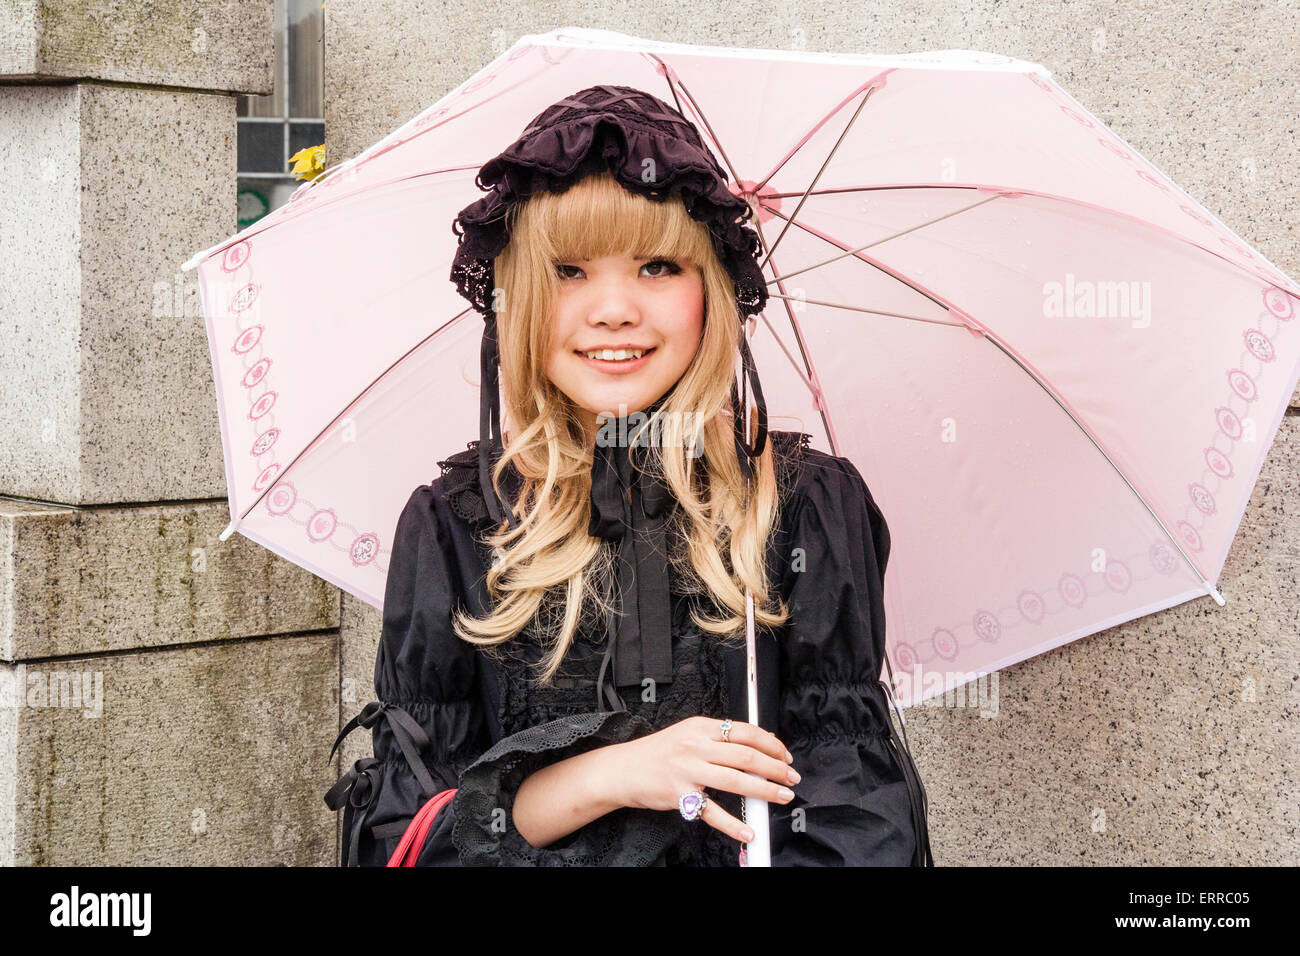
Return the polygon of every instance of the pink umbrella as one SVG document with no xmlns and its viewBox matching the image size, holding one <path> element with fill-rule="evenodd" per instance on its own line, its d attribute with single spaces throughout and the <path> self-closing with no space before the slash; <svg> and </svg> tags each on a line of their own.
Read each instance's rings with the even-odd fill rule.
<svg viewBox="0 0 1300 956">
<path fill-rule="evenodd" d="M 798 429 L 859 467 L 891 527 L 893 547 L 885 586 L 891 668 L 900 699 L 909 704 L 1098 631 L 1206 594 L 1223 604 L 1215 583 L 1300 372 L 1300 288 L 1056 85 L 1041 65 L 968 50 L 875 57 L 706 47 L 648 41 L 605 31 L 568 28 L 522 39 L 482 71 L 374 146 L 295 193 L 290 204 L 185 264 L 198 269 L 218 393 L 232 520 L 223 538 L 236 530 L 378 608 L 396 519 L 412 488 L 431 480 L 434 463 L 477 434 L 479 323 L 448 281 L 454 213 L 478 196 L 474 174 L 548 104 L 597 82 L 636 86 L 674 104 L 693 121 L 757 212 L 773 300 L 749 330 L 773 429 Z"/>
</svg>

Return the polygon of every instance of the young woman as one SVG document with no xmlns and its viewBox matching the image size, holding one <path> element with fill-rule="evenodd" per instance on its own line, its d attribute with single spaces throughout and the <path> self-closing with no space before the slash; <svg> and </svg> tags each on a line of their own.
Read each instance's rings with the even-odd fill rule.
<svg viewBox="0 0 1300 956">
<path fill-rule="evenodd" d="M 734 865 L 751 832 L 742 817 L 743 794 L 769 800 L 772 865 L 928 865 L 924 789 L 892 726 L 882 674 L 884 647 L 883 575 L 889 552 L 888 527 L 854 464 L 811 448 L 804 433 L 770 432 L 741 321 L 767 301 L 746 204 L 726 189 L 726 177 L 682 114 L 650 95 L 627 87 L 592 87 L 552 106 L 478 176 L 489 195 L 460 213 L 453 281 L 485 317 L 481 439 L 441 463 L 442 476 L 414 491 L 399 519 L 390 561 L 375 679 L 378 698 L 345 728 L 372 727 L 375 757 L 359 761 L 326 798 L 335 809 L 346 805 L 344 863 L 383 865 L 418 807 L 435 791 L 458 788 L 419 852 L 421 865 Z M 728 717 L 745 711 L 746 590 L 753 595 L 763 728 Z M 743 434 L 733 371 L 739 356 L 760 404 L 758 439 Z M 511 430 L 501 434 L 495 399 L 503 390 Z"/>
</svg>

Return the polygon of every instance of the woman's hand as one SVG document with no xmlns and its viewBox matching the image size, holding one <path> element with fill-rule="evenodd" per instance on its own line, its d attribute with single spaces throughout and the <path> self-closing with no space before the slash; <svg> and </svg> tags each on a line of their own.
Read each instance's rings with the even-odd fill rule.
<svg viewBox="0 0 1300 956">
<path fill-rule="evenodd" d="M 773 734 L 753 724 L 733 720 L 728 742 L 721 741 L 721 720 L 695 715 L 655 733 L 604 748 L 609 751 L 604 767 L 609 791 L 620 806 L 679 811 L 679 797 L 688 791 L 709 788 L 757 798 L 785 805 L 795 796 L 787 787 L 800 779 L 790 765 L 792 759 L 783 743 Z M 754 837 L 741 822 L 709 799 L 699 819 L 740 842 L 749 842 Z"/>
</svg>

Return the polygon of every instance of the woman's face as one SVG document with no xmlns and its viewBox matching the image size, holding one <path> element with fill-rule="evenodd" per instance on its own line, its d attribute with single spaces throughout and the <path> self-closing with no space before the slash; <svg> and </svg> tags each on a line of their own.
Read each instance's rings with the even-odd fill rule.
<svg viewBox="0 0 1300 956">
<path fill-rule="evenodd" d="M 589 439 L 594 441 L 598 414 L 619 417 L 644 409 L 675 385 L 691 363 L 701 342 L 704 315 L 703 282 L 699 268 L 688 261 L 639 259 L 624 255 L 591 260 L 570 260 L 556 265 L 559 288 L 553 319 L 553 334 L 545 370 L 550 381 L 581 408 L 591 413 L 587 423 Z M 642 350 L 641 358 L 617 360 L 618 350 Z M 614 359 L 588 357 L 586 353 L 608 350 L 615 352 Z"/>
</svg>

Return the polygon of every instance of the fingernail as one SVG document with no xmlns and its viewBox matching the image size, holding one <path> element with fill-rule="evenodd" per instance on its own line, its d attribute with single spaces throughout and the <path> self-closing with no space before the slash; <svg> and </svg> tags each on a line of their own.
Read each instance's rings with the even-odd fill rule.
<svg viewBox="0 0 1300 956">
<path fill-rule="evenodd" d="M 787 777 L 790 783 L 794 784 L 800 782 L 801 776 L 792 767 L 788 772 Z"/>
<path fill-rule="evenodd" d="M 745 827 L 740 832 L 744 842 L 749 842 L 753 841 L 755 835 L 752 829 Z"/>
<path fill-rule="evenodd" d="M 791 753 L 786 749 L 785 755 L 785 759 L 787 763 L 793 762 L 793 757 Z"/>
<path fill-rule="evenodd" d="M 794 797 L 794 793 L 785 787 L 780 787 L 777 792 L 781 798 L 785 800 L 792 800 Z"/>
</svg>

